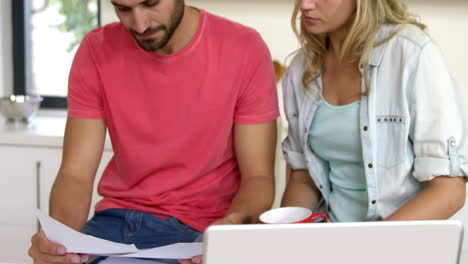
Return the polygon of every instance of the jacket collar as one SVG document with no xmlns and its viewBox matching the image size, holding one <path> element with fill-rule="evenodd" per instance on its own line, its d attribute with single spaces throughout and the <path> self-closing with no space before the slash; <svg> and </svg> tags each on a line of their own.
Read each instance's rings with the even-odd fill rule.
<svg viewBox="0 0 468 264">
<path fill-rule="evenodd" d="M 378 46 L 374 47 L 371 53 L 370 59 L 369 60 L 369 64 L 373 66 L 378 67 L 382 61 L 385 50 L 388 43 L 388 41 L 386 41 Z M 384 24 L 385 25 L 381 25 L 377 34 L 375 41 L 375 43 L 377 43 L 389 37 L 390 36 L 395 32 L 396 26 L 392 25 Z"/>
</svg>

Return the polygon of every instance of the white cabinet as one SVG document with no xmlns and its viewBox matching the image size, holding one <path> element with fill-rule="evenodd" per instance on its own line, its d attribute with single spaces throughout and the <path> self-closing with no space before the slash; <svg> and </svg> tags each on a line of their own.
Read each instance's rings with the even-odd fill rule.
<svg viewBox="0 0 468 264">
<path fill-rule="evenodd" d="M 37 228 L 35 224 L 27 224 L 5 223 L 1 223 L 0 229 L 0 233 L 2 241 L 0 244 L 1 246 L 0 255 L 1 263 L 6 263 L 25 264 L 32 263 L 32 259 L 28 255 L 28 250 L 30 246 L 31 235 L 35 233 Z"/>
<path fill-rule="evenodd" d="M 50 192 L 56 176 L 58 172 L 61 161 L 62 155 L 62 149 L 46 148 L 42 148 L 41 153 L 43 158 L 35 163 L 38 167 L 37 171 L 41 180 L 39 184 L 40 194 L 39 199 L 40 209 L 48 214 L 49 204 L 49 198 Z M 97 172 L 93 191 L 93 195 L 89 217 L 92 217 L 94 210 L 94 205 L 101 199 L 97 192 L 97 184 L 106 166 L 113 155 L 113 152 L 108 150 L 104 150 L 100 165 Z"/>
<path fill-rule="evenodd" d="M 40 157 L 40 153 L 37 149 L 31 148 L 21 148 L 10 146 L 0 146 L 0 175 L 1 187 L 0 196 L 0 210 L 2 213 L 0 220 L 0 224 L 9 223 L 23 224 L 27 225 L 34 224 L 33 213 L 32 209 L 36 206 L 35 202 L 38 195 L 36 187 L 37 182 L 36 175 L 36 162 Z"/>
<path fill-rule="evenodd" d="M 50 191 L 61 162 L 62 152 L 61 147 L 31 146 L 8 144 L 0 144 L 0 210 L 1 214 L 0 221 L 0 235 L 1 239 L 0 246 L 0 262 L 23 263 L 30 263 L 32 262 L 27 253 L 27 251 L 30 246 L 30 238 L 39 229 L 38 224 L 34 214 L 34 209 L 39 207 L 43 211 L 48 212 L 48 203 Z M 103 156 L 96 179 L 97 182 L 103 170 L 112 156 L 112 151 L 105 150 Z M 93 205 L 100 199 L 95 191 L 93 197 Z"/>
</svg>

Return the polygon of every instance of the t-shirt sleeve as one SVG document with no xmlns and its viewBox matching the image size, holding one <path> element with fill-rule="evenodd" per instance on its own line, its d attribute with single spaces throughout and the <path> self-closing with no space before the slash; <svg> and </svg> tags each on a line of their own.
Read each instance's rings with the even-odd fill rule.
<svg viewBox="0 0 468 264">
<path fill-rule="evenodd" d="M 74 58 L 70 72 L 68 83 L 68 117 L 83 118 L 104 119 L 104 113 L 102 99 L 102 87 L 97 65 L 96 67 L 90 44 L 89 34 L 83 40 Z"/>
<path fill-rule="evenodd" d="M 263 123 L 274 120 L 279 116 L 278 101 L 273 64 L 268 48 L 258 33 L 256 33 L 249 43 L 245 43 L 245 58 L 242 71 L 241 80 L 241 89 L 237 100 L 234 118 L 234 123 L 247 124 L 252 124 Z"/>
</svg>

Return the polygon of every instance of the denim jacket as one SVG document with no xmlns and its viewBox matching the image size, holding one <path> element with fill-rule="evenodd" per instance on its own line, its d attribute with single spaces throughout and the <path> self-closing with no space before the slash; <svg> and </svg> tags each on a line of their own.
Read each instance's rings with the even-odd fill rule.
<svg viewBox="0 0 468 264">
<path fill-rule="evenodd" d="M 412 198 L 425 187 L 423 183 L 439 176 L 465 177 L 468 173 L 468 124 L 460 90 L 452 79 L 438 47 L 425 32 L 412 25 L 399 26 L 393 25 L 383 25 L 379 30 L 376 41 L 384 39 L 397 32 L 390 40 L 374 48 L 370 58 L 369 74 L 371 87 L 368 96 L 362 95 L 360 115 L 361 141 L 367 185 L 368 203 L 368 211 L 366 221 L 380 220 L 389 216 Z M 294 58 L 283 79 L 285 112 L 289 123 L 288 135 L 282 145 L 285 158 L 291 169 L 307 169 L 322 195 L 322 199 L 316 210 L 326 211 L 330 192 L 329 169 L 327 163 L 315 154 L 310 148 L 308 142 L 309 128 L 320 100 L 321 87 L 319 79 L 311 83 L 307 91 L 303 88 L 302 77 L 305 67 L 304 54 L 300 51 Z M 362 65 L 359 70 L 364 75 Z"/>
</svg>

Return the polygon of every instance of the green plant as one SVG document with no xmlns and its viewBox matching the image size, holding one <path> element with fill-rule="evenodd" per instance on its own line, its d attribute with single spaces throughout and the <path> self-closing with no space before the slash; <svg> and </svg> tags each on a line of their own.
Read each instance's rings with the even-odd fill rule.
<svg viewBox="0 0 468 264">
<path fill-rule="evenodd" d="M 74 40 L 73 41 L 68 48 L 68 52 L 69 51 L 73 50 L 81 41 L 85 35 L 87 33 L 98 26 L 98 16 L 97 12 L 98 0 L 49 0 L 49 6 L 59 5 L 59 13 L 64 15 L 65 19 L 63 23 L 55 26 L 62 32 L 73 32 L 74 36 Z"/>
</svg>

